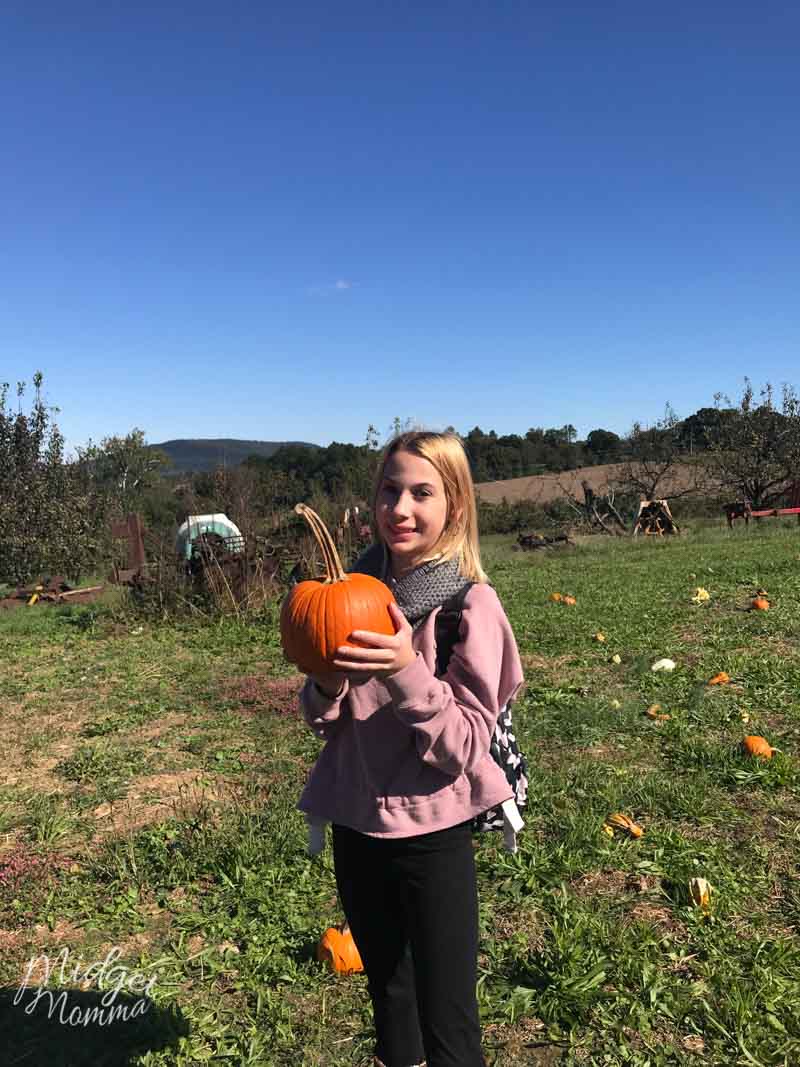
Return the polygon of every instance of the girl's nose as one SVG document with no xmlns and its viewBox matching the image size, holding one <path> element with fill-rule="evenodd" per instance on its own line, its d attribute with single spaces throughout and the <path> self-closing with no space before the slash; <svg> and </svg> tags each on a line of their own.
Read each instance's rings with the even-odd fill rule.
<svg viewBox="0 0 800 1067">
<path fill-rule="evenodd" d="M 410 505 L 410 494 L 402 493 L 396 497 L 392 510 L 395 515 L 406 515 L 409 513 Z"/>
</svg>

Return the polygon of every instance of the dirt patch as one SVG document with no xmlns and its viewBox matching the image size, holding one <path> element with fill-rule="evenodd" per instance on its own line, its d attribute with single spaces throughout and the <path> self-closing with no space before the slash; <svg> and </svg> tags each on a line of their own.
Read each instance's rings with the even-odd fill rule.
<svg viewBox="0 0 800 1067">
<path fill-rule="evenodd" d="M 15 953 L 27 943 L 29 935 L 28 931 L 0 929 L 0 952 L 4 957 L 9 954 Z"/>
<path fill-rule="evenodd" d="M 280 677 L 269 677 L 259 674 L 231 678 L 222 686 L 225 699 L 238 702 L 244 711 L 254 715 L 263 714 L 271 714 L 283 716 L 296 715 L 298 706 L 300 692 L 305 681 L 304 676 L 298 674 Z"/>
<path fill-rule="evenodd" d="M 757 723 L 759 729 L 767 733 L 772 733 L 779 734 L 790 731 L 796 724 L 796 719 L 789 720 L 786 716 L 778 712 L 772 711 L 763 711 L 756 708 L 750 711 L 750 723 Z"/>
<path fill-rule="evenodd" d="M 34 608 L 38 605 L 43 607 L 51 606 L 55 603 L 64 605 L 93 603 L 105 598 L 107 594 L 105 587 L 84 591 L 74 591 L 68 597 L 54 601 L 45 598 L 30 606 Z M 28 607 L 29 597 L 5 597 L 0 600 L 0 611 Z"/>
<path fill-rule="evenodd" d="M 32 787 L 38 793 L 52 794 L 58 792 L 63 786 L 62 780 L 56 775 L 52 773 L 61 760 L 73 751 L 74 745 L 62 743 L 57 745 L 55 751 L 59 754 L 43 758 L 30 764 L 27 768 L 13 767 L 12 771 L 19 773 L 6 773 L 0 774 L 0 785 L 5 786 L 16 785 L 20 783 L 27 787 Z"/>
<path fill-rule="evenodd" d="M 52 930 L 46 924 L 38 924 L 33 927 L 33 942 L 44 952 L 47 947 L 56 946 L 60 947 L 83 941 L 86 935 L 84 930 L 70 922 L 63 920 L 57 920 Z"/>
<path fill-rule="evenodd" d="M 119 802 L 102 804 L 92 812 L 98 823 L 98 830 L 93 840 L 115 833 L 139 829 L 145 825 L 175 817 L 184 818 L 203 809 L 220 806 L 225 791 L 220 779 L 206 771 L 191 769 L 140 777 L 134 781 L 126 797 Z"/>
<path fill-rule="evenodd" d="M 45 793 L 57 791 L 62 783 L 51 773 L 60 760 L 71 753 L 75 746 L 75 736 L 83 724 L 71 708 L 64 708 L 60 714 L 48 714 L 44 717 L 23 705 L 17 705 L 16 715 L 4 714 L 0 731 L 0 743 L 3 747 L 4 756 L 0 770 L 0 786 L 24 785 Z M 47 755 L 32 754 L 26 751 L 28 742 L 38 734 L 47 734 L 49 739 L 42 747 L 47 749 Z"/>
<path fill-rule="evenodd" d="M 139 740 L 153 740 L 161 737 L 173 728 L 186 725 L 190 721 L 187 715 L 179 713 L 171 713 L 160 717 L 156 722 L 148 724 L 137 729 L 130 731 L 130 737 Z"/>
</svg>

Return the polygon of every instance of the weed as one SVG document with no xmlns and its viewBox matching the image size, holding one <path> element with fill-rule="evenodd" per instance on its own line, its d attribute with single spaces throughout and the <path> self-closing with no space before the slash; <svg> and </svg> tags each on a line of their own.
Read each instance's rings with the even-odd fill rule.
<svg viewBox="0 0 800 1067">
<path fill-rule="evenodd" d="M 36 794 L 28 802 L 25 824 L 29 838 L 39 846 L 49 846 L 65 836 L 72 830 L 75 820 L 57 797 L 45 794 Z"/>
</svg>

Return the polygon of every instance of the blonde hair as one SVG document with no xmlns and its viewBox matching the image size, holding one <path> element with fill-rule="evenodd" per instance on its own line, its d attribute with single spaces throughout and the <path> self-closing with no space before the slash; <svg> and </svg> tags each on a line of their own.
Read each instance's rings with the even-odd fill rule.
<svg viewBox="0 0 800 1067">
<path fill-rule="evenodd" d="M 454 558 L 458 560 L 459 571 L 464 577 L 477 582 L 488 582 L 488 578 L 481 565 L 479 544 L 477 508 L 473 482 L 468 460 L 461 441 L 455 433 L 414 430 L 402 433 L 391 440 L 385 447 L 378 470 L 372 493 L 372 509 L 378 538 L 382 541 L 377 526 L 377 502 L 386 466 L 391 456 L 400 451 L 405 451 L 428 461 L 437 471 L 443 482 L 447 504 L 447 515 L 444 528 L 428 559 L 438 559 L 443 562 Z"/>
</svg>

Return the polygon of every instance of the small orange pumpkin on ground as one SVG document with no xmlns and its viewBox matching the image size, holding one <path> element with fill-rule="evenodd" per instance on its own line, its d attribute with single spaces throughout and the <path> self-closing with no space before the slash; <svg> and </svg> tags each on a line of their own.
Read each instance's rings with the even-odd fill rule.
<svg viewBox="0 0 800 1067">
<path fill-rule="evenodd" d="M 317 959 L 321 962 L 326 963 L 334 973 L 346 975 L 364 972 L 363 964 L 348 924 L 345 920 L 341 925 L 328 928 L 320 940 L 317 947 Z"/>
<path fill-rule="evenodd" d="M 563 602 L 565 605 L 572 606 L 577 603 L 576 598 L 570 595 L 565 595 L 563 598 Z"/>
<path fill-rule="evenodd" d="M 742 745 L 745 753 L 751 757 L 768 760 L 772 758 L 773 753 L 778 750 L 771 746 L 764 737 L 757 735 L 748 735 L 743 740 Z"/>
<path fill-rule="evenodd" d="M 549 601 L 556 603 L 560 602 L 563 598 L 561 592 L 552 592 L 549 596 Z"/>
<path fill-rule="evenodd" d="M 645 715 L 651 719 L 657 721 L 667 721 L 671 719 L 671 715 L 667 713 L 662 713 L 660 704 L 656 703 L 649 706 L 645 711 Z"/>
<path fill-rule="evenodd" d="M 365 574 L 345 572 L 331 535 L 318 515 L 304 504 L 300 503 L 294 508 L 309 524 L 322 553 L 327 575 L 323 580 L 309 580 L 298 583 L 287 595 L 281 609 L 280 630 L 283 649 L 287 659 L 307 674 L 332 672 L 337 647 L 349 643 L 355 646 L 358 642 L 348 640 L 353 630 L 366 630 L 393 636 L 396 631 L 388 607 L 395 599 L 382 581 Z"/>
<path fill-rule="evenodd" d="M 762 611 L 770 610 L 770 601 L 765 596 L 757 596 L 752 599 L 751 606 L 753 610 Z"/>
<path fill-rule="evenodd" d="M 716 674 L 706 683 L 710 686 L 729 684 L 730 680 L 729 676 L 725 671 L 721 671 Z"/>
</svg>

